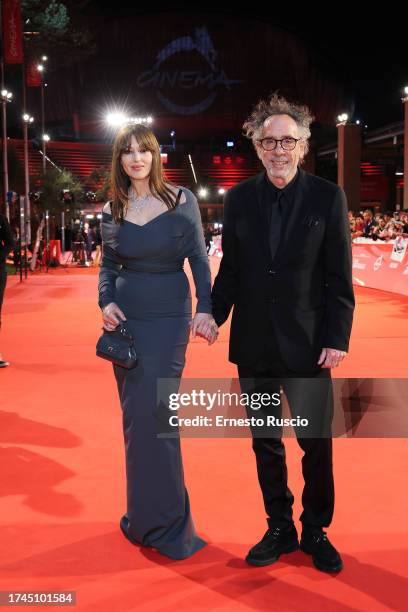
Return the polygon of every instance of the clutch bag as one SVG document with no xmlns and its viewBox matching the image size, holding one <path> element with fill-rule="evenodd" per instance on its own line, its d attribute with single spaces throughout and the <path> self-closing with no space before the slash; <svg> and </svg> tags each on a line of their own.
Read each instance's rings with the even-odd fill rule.
<svg viewBox="0 0 408 612">
<path fill-rule="evenodd" d="M 110 331 L 104 330 L 96 345 L 96 355 L 111 362 L 116 365 L 127 369 L 131 369 L 137 366 L 138 360 L 133 337 L 125 322 L 121 322 L 114 331 Z"/>
</svg>

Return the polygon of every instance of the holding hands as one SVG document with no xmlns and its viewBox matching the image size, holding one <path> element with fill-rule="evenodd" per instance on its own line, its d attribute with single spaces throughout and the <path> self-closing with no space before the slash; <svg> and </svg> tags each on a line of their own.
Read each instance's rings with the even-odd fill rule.
<svg viewBox="0 0 408 612">
<path fill-rule="evenodd" d="M 205 313 L 196 313 L 196 314 L 190 324 L 193 339 L 197 335 L 203 337 L 207 340 L 209 345 L 214 343 L 218 336 L 218 327 L 212 315 Z M 126 319 L 125 315 L 116 303 L 112 302 L 102 309 L 103 324 L 103 328 L 108 331 L 113 331 L 121 321 L 125 321 Z"/>
<path fill-rule="evenodd" d="M 208 341 L 208 345 L 212 345 L 218 337 L 218 327 L 212 315 L 205 313 L 196 313 L 191 323 L 191 329 L 192 337 L 194 338 L 198 335 L 204 337 Z"/>
<path fill-rule="evenodd" d="M 321 365 L 322 368 L 333 368 L 338 367 L 342 360 L 343 360 L 347 353 L 343 351 L 331 348 L 323 348 L 318 361 L 318 365 Z"/>
</svg>

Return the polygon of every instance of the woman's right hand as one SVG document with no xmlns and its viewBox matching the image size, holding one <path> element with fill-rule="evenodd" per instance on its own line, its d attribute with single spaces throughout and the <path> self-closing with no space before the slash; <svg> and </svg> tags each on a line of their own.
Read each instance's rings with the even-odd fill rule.
<svg viewBox="0 0 408 612">
<path fill-rule="evenodd" d="M 119 323 L 126 320 L 126 318 L 124 314 L 115 302 L 111 302 L 102 309 L 103 327 L 106 331 L 111 331 L 115 330 Z"/>
</svg>

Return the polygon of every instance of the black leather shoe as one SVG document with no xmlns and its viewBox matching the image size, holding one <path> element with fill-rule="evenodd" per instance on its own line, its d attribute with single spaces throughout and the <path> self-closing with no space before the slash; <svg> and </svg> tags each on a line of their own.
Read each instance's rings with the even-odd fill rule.
<svg viewBox="0 0 408 612">
<path fill-rule="evenodd" d="M 127 515 L 123 515 L 120 521 L 120 528 L 123 534 L 132 544 L 136 545 L 140 545 L 140 542 L 139 542 L 134 538 L 130 535 L 128 530 L 129 528 L 129 521 Z"/>
<path fill-rule="evenodd" d="M 313 562 L 316 568 L 322 571 L 330 573 L 335 573 L 341 571 L 343 567 L 342 559 L 337 551 L 327 538 L 327 534 L 321 529 L 318 528 L 314 529 L 303 529 L 300 544 L 300 549 L 307 554 L 312 555 Z"/>
<path fill-rule="evenodd" d="M 0 360 L 0 368 L 3 368 L 9 366 L 10 364 L 9 362 L 4 360 Z"/>
<path fill-rule="evenodd" d="M 293 524 L 286 527 L 275 527 L 268 530 L 260 542 L 251 548 L 246 558 L 247 563 L 256 566 L 265 566 L 273 563 L 277 561 L 281 554 L 293 552 L 299 548 L 298 535 L 295 527 Z"/>
</svg>

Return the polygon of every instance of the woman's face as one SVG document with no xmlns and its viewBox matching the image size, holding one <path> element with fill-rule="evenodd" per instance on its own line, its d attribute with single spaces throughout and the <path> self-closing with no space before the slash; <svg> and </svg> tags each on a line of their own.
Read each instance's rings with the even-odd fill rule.
<svg viewBox="0 0 408 612">
<path fill-rule="evenodd" d="M 132 135 L 130 145 L 121 155 L 121 163 L 124 170 L 131 180 L 139 180 L 147 178 L 150 174 L 152 163 L 152 157 L 153 159 L 152 152 L 139 145 L 134 135 Z"/>
</svg>

